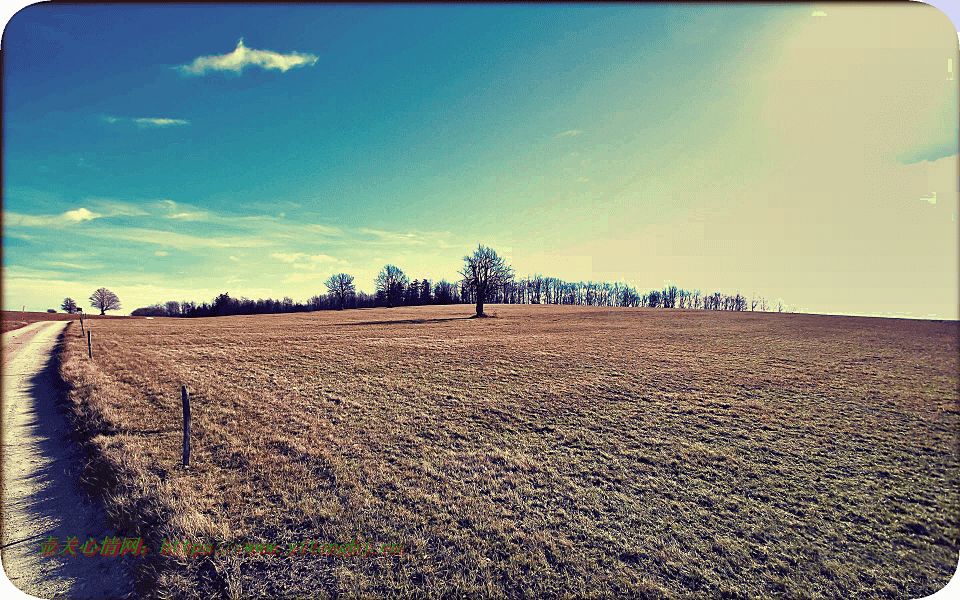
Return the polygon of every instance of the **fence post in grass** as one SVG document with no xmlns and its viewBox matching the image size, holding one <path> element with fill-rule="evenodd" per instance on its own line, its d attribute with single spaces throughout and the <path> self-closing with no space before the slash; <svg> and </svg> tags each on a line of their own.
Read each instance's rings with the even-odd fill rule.
<svg viewBox="0 0 960 600">
<path fill-rule="evenodd" d="M 83 337 L 85 335 L 84 330 L 83 318 L 83 314 L 81 311 L 80 315 L 81 333 L 81 337 Z"/>
<path fill-rule="evenodd" d="M 89 330 L 85 333 L 87 334 L 88 348 L 88 358 L 92 358 L 92 352 L 91 337 L 91 333 Z"/>
<path fill-rule="evenodd" d="M 183 411 L 183 466 L 189 468 L 190 444 L 190 435 L 191 423 L 190 402 L 186 386 L 181 386 L 181 391 Z"/>
</svg>

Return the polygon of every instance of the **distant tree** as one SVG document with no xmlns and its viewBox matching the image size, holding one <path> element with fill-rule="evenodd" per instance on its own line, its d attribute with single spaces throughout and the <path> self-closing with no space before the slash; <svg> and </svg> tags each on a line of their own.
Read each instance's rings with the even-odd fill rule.
<svg viewBox="0 0 960 600">
<path fill-rule="evenodd" d="M 437 304 L 450 304 L 454 302 L 453 295 L 453 286 L 444 279 L 436 283 L 434 289 L 434 299 Z"/>
<path fill-rule="evenodd" d="M 55 313 L 57 312 L 56 309 L 47 309 L 47 313 Z"/>
<path fill-rule="evenodd" d="M 419 295 L 420 283 L 418 279 L 413 279 L 406 287 L 404 294 L 404 304 L 409 305 L 419 305 Z"/>
<path fill-rule="evenodd" d="M 77 311 L 77 307 L 76 303 L 73 299 L 68 297 L 64 299 L 61 305 L 62 309 L 69 314 L 73 314 Z"/>
<path fill-rule="evenodd" d="M 148 307 L 137 308 L 131 312 L 131 316 L 138 316 L 143 317 L 148 316 L 152 317 L 165 316 L 166 312 L 163 306 L 162 307 L 159 303 Z"/>
<path fill-rule="evenodd" d="M 663 308 L 668 308 L 672 309 L 676 307 L 676 303 L 678 295 L 678 288 L 675 286 L 668 286 L 661 294 L 661 300 Z"/>
<path fill-rule="evenodd" d="M 467 286 L 475 294 L 476 302 L 476 317 L 484 317 L 483 306 L 488 294 L 503 287 L 506 283 L 512 280 L 514 275 L 512 268 L 492 249 L 480 245 L 473 255 L 464 256 L 465 265 L 460 271 Z"/>
<path fill-rule="evenodd" d="M 175 301 L 168 301 L 165 305 L 165 312 L 166 316 L 175 317 L 180 316 L 181 312 L 181 307 L 179 302 Z"/>
<path fill-rule="evenodd" d="M 421 282 L 419 298 L 421 304 L 433 304 L 433 299 L 431 293 L 431 282 L 425 278 Z"/>
<path fill-rule="evenodd" d="M 229 293 L 222 293 L 215 298 L 212 308 L 210 309 L 214 316 L 223 316 L 233 314 L 232 309 L 233 299 L 229 297 Z"/>
<path fill-rule="evenodd" d="M 660 291 L 653 290 L 647 294 L 647 305 L 651 308 L 657 308 L 662 307 L 662 297 Z"/>
<path fill-rule="evenodd" d="M 105 288 L 99 288 L 90 296 L 91 306 L 100 310 L 100 315 L 104 315 L 106 310 L 119 310 L 121 307 L 120 299 L 112 292 Z"/>
<path fill-rule="evenodd" d="M 388 307 L 392 307 L 402 301 L 403 292 L 409 280 L 402 270 L 393 265 L 386 265 L 378 275 L 375 281 L 376 288 L 378 292 L 383 294 L 386 300 Z"/>
<path fill-rule="evenodd" d="M 347 298 L 355 294 L 354 278 L 350 275 L 343 273 L 338 273 L 330 277 L 325 283 L 329 293 L 339 301 L 339 310 L 343 310 L 346 302 Z"/>
</svg>

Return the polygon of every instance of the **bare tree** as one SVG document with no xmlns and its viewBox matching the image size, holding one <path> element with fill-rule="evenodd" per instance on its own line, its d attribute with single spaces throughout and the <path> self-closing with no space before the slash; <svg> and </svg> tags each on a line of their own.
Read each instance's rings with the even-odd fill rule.
<svg viewBox="0 0 960 600">
<path fill-rule="evenodd" d="M 355 293 L 354 278 L 350 275 L 343 273 L 338 273 L 330 277 L 325 283 L 329 293 L 339 300 L 339 310 L 343 310 L 347 298 L 351 296 Z"/>
<path fill-rule="evenodd" d="M 106 310 L 117 310 L 121 309 L 120 299 L 112 292 L 105 288 L 99 288 L 90 296 L 91 306 L 100 310 L 100 315 L 104 315 Z"/>
<path fill-rule="evenodd" d="M 500 288 L 513 279 L 514 274 L 512 268 L 504 262 L 503 258 L 490 248 L 480 245 L 473 255 L 464 257 L 465 265 L 460 272 L 468 286 L 473 290 L 476 296 L 476 317 L 485 317 L 483 306 L 488 294 Z"/>
<path fill-rule="evenodd" d="M 64 299 L 63 303 L 61 304 L 61 308 L 66 312 L 70 314 L 77 312 L 77 307 L 76 303 L 73 299 L 68 297 Z"/>
<path fill-rule="evenodd" d="M 173 317 L 177 317 L 181 315 L 181 307 L 179 302 L 174 300 L 165 302 L 165 311 L 167 316 Z"/>
<path fill-rule="evenodd" d="M 375 281 L 376 288 L 378 292 L 382 292 L 385 296 L 389 307 L 393 307 L 395 300 L 402 300 L 402 296 L 404 289 L 409 281 L 407 276 L 397 267 L 393 265 L 386 265 L 379 274 Z"/>
</svg>

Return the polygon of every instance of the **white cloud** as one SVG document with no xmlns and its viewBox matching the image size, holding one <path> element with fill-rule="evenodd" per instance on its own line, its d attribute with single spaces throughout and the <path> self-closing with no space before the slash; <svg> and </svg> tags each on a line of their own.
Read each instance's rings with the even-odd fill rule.
<svg viewBox="0 0 960 600">
<path fill-rule="evenodd" d="M 556 137 L 575 136 L 580 134 L 584 132 L 582 130 L 578 130 L 572 129 L 574 130 L 568 130 L 560 133 L 555 136 Z"/>
<path fill-rule="evenodd" d="M 185 125 L 189 124 L 189 121 L 180 119 L 162 118 L 136 118 L 132 120 L 141 128 L 150 127 L 166 127 L 174 125 Z"/>
<path fill-rule="evenodd" d="M 80 222 L 94 219 L 100 217 L 100 214 L 94 213 L 85 208 L 81 208 L 63 213 L 62 217 L 69 221 L 76 222 Z"/>
<path fill-rule="evenodd" d="M 165 251 L 157 251 L 156 250 L 155 255 L 161 257 L 170 255 L 169 254 L 169 252 Z"/>
<path fill-rule="evenodd" d="M 82 231 L 83 235 L 104 239 L 122 240 L 146 244 L 154 244 L 164 246 L 170 246 L 180 249 L 250 247 L 261 247 L 271 245 L 272 241 L 246 236 L 200 237 L 173 232 L 141 228 L 126 228 L 102 227 L 98 229 L 87 229 Z"/>
<path fill-rule="evenodd" d="M 140 129 L 147 128 L 167 127 L 175 125 L 187 125 L 191 122 L 187 120 L 168 118 L 134 118 L 120 117 L 105 115 L 100 115 L 101 120 L 105 121 L 111 124 L 121 122 L 134 122 Z"/>
<path fill-rule="evenodd" d="M 821 11 L 814 11 L 811 16 L 819 17 L 823 17 L 828 15 L 825 12 Z"/>
<path fill-rule="evenodd" d="M 283 72 L 295 67 L 306 65 L 314 65 L 319 57 L 309 54 L 301 54 L 294 52 L 287 54 L 280 54 L 272 51 L 251 49 L 244 46 L 242 38 L 233 52 L 223 55 L 198 57 L 190 64 L 177 67 L 181 73 L 189 75 L 203 75 L 210 71 L 231 71 L 240 74 L 245 67 L 251 65 L 259 66 L 265 69 L 277 69 Z"/>
<path fill-rule="evenodd" d="M 104 217 L 127 216 L 145 216 L 149 214 L 137 205 L 126 202 L 103 198 L 89 197 L 82 200 L 89 203 Z"/>
<path fill-rule="evenodd" d="M 184 221 L 199 221 L 208 220 L 211 216 L 208 211 L 198 209 L 190 205 L 180 204 L 167 199 L 162 199 L 154 205 L 165 213 L 164 217 Z"/>
<path fill-rule="evenodd" d="M 296 261 L 305 256 L 303 253 L 294 253 L 290 254 L 284 253 L 274 253 L 270 255 L 284 262 L 291 263 Z"/>
<path fill-rule="evenodd" d="M 372 235 L 378 237 L 381 242 L 390 243 L 400 242 L 414 244 L 425 244 L 426 242 L 413 233 L 400 234 L 379 230 L 364 228 L 358 228 L 356 231 L 361 234 Z M 367 240 L 366 243 L 376 243 Z"/>
<path fill-rule="evenodd" d="M 53 261 L 48 263 L 48 264 L 56 266 L 66 267 L 72 269 L 101 269 L 103 265 L 91 264 L 86 264 L 72 263 L 57 261 Z"/>
<path fill-rule="evenodd" d="M 300 252 L 295 254 L 273 254 L 274 257 L 293 263 L 292 267 L 297 269 L 314 270 L 321 264 L 326 263 L 332 263 L 347 264 L 346 262 L 335 258 L 325 254 L 319 254 L 310 256 L 306 256 Z M 303 258 L 309 262 L 293 262 L 293 261 Z"/>
<path fill-rule="evenodd" d="M 5 222 L 10 226 L 35 227 L 55 227 L 88 221 L 101 217 L 101 214 L 94 213 L 85 208 L 74 209 L 58 215 L 25 215 L 17 213 L 6 213 Z"/>
<path fill-rule="evenodd" d="M 284 283 L 300 283 L 322 279 L 329 277 L 329 274 L 325 273 L 315 273 L 293 273 L 285 277 L 282 281 Z"/>
<path fill-rule="evenodd" d="M 204 220 L 207 214 L 205 211 L 183 211 L 174 214 L 168 215 L 167 218 L 176 219 L 186 221 L 197 221 Z"/>
</svg>

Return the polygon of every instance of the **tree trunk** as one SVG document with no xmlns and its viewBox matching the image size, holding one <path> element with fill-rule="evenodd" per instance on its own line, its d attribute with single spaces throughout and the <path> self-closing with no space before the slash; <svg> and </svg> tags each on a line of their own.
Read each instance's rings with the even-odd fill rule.
<svg viewBox="0 0 960 600">
<path fill-rule="evenodd" d="M 104 308 L 101 308 L 100 311 L 100 315 L 103 316 L 105 315 L 105 311 Z"/>
<path fill-rule="evenodd" d="M 483 296 L 478 296 L 477 302 L 476 305 L 476 315 L 479 316 L 483 316 L 483 307 L 484 303 L 482 297 Z"/>
</svg>

